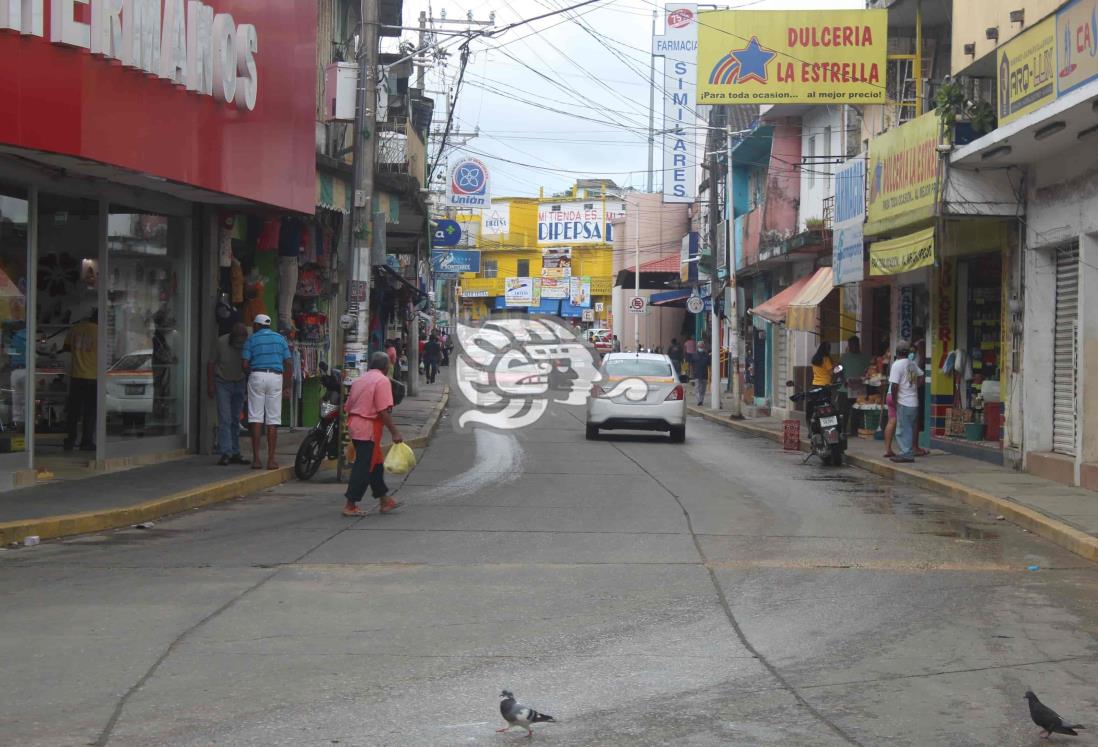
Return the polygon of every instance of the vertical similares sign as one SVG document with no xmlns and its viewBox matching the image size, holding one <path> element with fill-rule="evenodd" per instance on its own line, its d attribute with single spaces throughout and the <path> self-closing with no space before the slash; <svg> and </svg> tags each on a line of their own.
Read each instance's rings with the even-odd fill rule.
<svg viewBox="0 0 1098 747">
<path fill-rule="evenodd" d="M 865 220 L 865 155 L 860 155 L 848 161 L 836 174 L 835 183 L 833 252 L 832 264 L 834 276 L 833 281 L 836 286 L 859 282 L 864 278 L 863 245 L 864 241 L 863 228 Z"/>
<path fill-rule="evenodd" d="M 663 203 L 692 203 L 696 196 L 697 187 L 696 168 L 696 122 L 697 35 L 697 5 L 672 3 L 664 7 L 664 35 L 653 38 L 653 55 L 664 58 L 663 95 L 664 100 L 663 143 Z"/>
</svg>

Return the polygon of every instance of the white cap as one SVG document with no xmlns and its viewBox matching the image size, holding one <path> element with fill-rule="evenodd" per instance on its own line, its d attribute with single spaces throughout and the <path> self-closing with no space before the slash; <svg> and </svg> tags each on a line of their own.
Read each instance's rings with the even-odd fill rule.
<svg viewBox="0 0 1098 747">
<path fill-rule="evenodd" d="M 270 327 L 272 323 L 271 317 L 265 314 L 257 314 L 253 320 L 253 324 L 258 324 L 266 327 Z"/>
</svg>

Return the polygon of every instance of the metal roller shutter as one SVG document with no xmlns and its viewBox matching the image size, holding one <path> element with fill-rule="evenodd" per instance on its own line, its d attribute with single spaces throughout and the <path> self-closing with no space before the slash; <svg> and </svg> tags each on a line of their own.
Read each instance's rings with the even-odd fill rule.
<svg viewBox="0 0 1098 747">
<path fill-rule="evenodd" d="M 1077 407 L 1076 394 L 1079 258 L 1079 247 L 1078 242 L 1056 250 L 1056 294 L 1054 340 L 1053 399 L 1053 452 L 1073 456 L 1076 452 Z"/>
<path fill-rule="evenodd" d="M 785 383 L 790 379 L 788 363 L 788 348 L 787 344 L 788 334 L 787 330 L 782 326 L 774 325 L 774 359 L 773 363 L 775 375 L 774 406 L 788 407 L 789 391 Z"/>
</svg>

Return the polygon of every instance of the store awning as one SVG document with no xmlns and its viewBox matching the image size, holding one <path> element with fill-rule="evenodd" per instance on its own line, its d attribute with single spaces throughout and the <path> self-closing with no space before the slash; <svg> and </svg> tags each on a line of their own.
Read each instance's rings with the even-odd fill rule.
<svg viewBox="0 0 1098 747">
<path fill-rule="evenodd" d="M 780 324 L 785 321 L 788 308 L 808 283 L 811 278 L 805 277 L 797 280 L 791 285 L 761 304 L 749 310 L 750 315 L 762 318 L 771 323 Z"/>
<path fill-rule="evenodd" d="M 884 276 L 897 274 L 932 265 L 934 261 L 935 229 L 932 227 L 890 240 L 873 242 L 870 247 L 870 276 Z"/>
<path fill-rule="evenodd" d="M 649 299 L 649 305 L 656 306 L 660 306 L 682 304 L 687 300 L 694 291 L 689 288 L 685 288 L 661 292 L 652 294 Z"/>
<path fill-rule="evenodd" d="M 794 300 L 789 304 L 786 321 L 787 328 L 791 330 L 816 331 L 817 327 L 817 308 L 831 292 L 834 288 L 833 281 L 833 272 L 831 267 L 824 267 L 818 269 Z"/>
<path fill-rule="evenodd" d="M 318 171 L 316 175 L 316 197 L 315 204 L 319 207 L 347 214 L 351 213 L 351 191 L 346 181 L 339 177 L 331 174 Z"/>
</svg>

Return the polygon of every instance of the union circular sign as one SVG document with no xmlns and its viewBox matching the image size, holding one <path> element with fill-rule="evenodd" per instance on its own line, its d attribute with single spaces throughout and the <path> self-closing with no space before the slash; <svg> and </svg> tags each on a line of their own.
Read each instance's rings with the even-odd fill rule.
<svg viewBox="0 0 1098 747">
<path fill-rule="evenodd" d="M 484 195 L 487 190 L 488 179 L 486 166 L 477 159 L 468 158 L 460 161 L 454 166 L 451 175 L 451 190 L 455 195 L 472 196 Z"/>
</svg>

